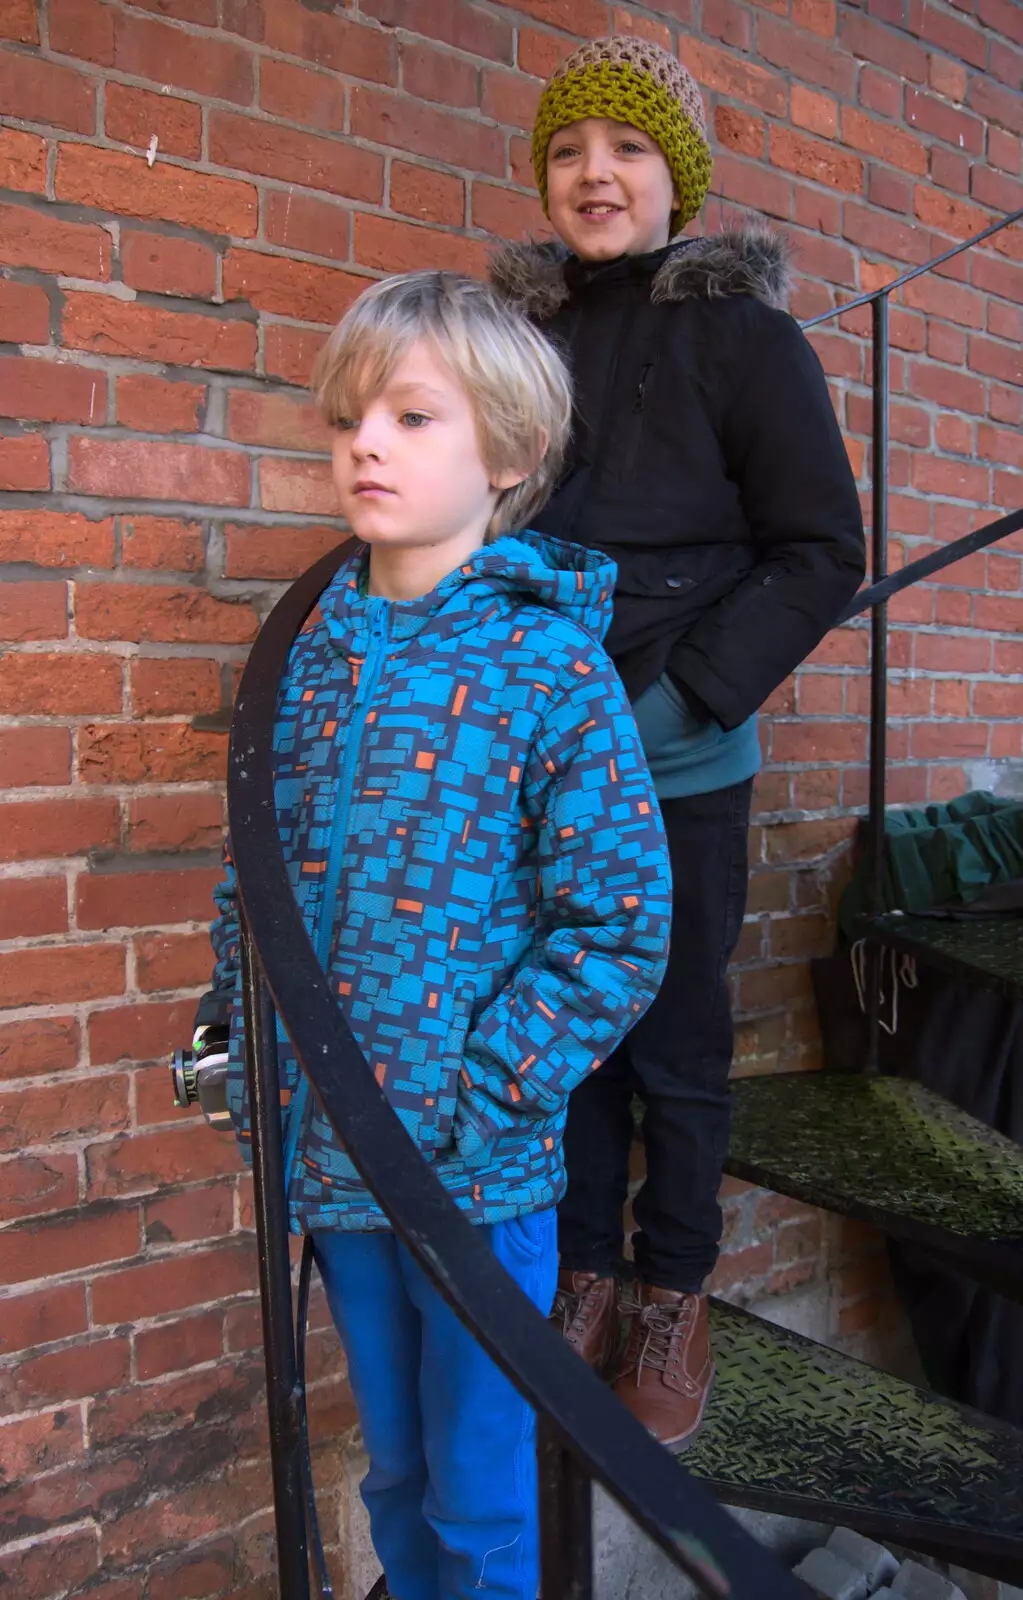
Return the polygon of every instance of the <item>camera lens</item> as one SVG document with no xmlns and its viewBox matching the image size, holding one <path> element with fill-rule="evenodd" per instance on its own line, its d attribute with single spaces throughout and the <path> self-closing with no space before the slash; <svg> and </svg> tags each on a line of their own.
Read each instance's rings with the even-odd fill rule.
<svg viewBox="0 0 1023 1600">
<path fill-rule="evenodd" d="M 198 1093 L 194 1052 L 186 1048 L 174 1052 L 170 1069 L 172 1078 L 173 1102 L 176 1107 L 184 1109 L 198 1101 Z"/>
</svg>

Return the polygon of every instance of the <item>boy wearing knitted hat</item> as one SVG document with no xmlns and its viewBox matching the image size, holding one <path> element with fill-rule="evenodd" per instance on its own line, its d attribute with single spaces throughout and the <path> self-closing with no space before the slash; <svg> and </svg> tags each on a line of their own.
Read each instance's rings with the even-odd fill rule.
<svg viewBox="0 0 1023 1600">
<path fill-rule="evenodd" d="M 728 1139 L 732 1028 L 726 970 L 744 918 L 747 884 L 747 832 L 754 775 L 761 764 L 756 711 L 828 631 L 864 576 L 864 539 L 858 496 L 819 362 L 785 307 L 788 268 L 783 244 L 763 227 L 736 227 L 708 239 L 675 237 L 697 215 L 710 185 L 711 159 L 701 92 L 679 60 L 644 39 L 617 37 L 589 42 L 570 55 L 544 88 L 534 128 L 533 163 L 540 195 L 561 243 L 505 247 L 492 264 L 494 284 L 561 345 L 574 374 L 576 411 L 568 463 L 537 527 L 614 557 L 618 571 L 613 622 L 605 642 L 629 692 L 659 796 L 670 845 L 674 883 L 673 936 L 667 976 L 657 999 L 621 1046 L 571 1098 L 566 1139 L 569 1186 L 559 1211 L 560 1278 L 554 1315 L 584 1360 L 609 1371 L 621 1400 L 666 1444 L 685 1445 L 701 1422 L 714 1373 L 703 1285 L 717 1258 L 721 1221 L 717 1197 Z M 625 1270 L 623 1220 L 635 1093 L 643 1100 L 646 1177 L 635 1203 L 634 1272 Z"/>
</svg>

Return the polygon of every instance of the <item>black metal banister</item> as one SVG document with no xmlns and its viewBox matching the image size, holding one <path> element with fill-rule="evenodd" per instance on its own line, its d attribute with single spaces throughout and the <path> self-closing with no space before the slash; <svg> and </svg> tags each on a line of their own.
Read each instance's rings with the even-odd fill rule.
<svg viewBox="0 0 1023 1600">
<path fill-rule="evenodd" d="M 888 575 L 887 461 L 889 444 L 890 366 L 889 297 L 883 294 L 872 302 L 872 428 L 874 445 L 872 487 L 871 574 L 873 586 L 883 584 Z M 871 612 L 871 681 L 869 739 L 869 815 L 884 815 L 887 748 L 887 603 L 874 603 Z M 870 947 L 867 965 L 868 1066 L 872 1067 L 878 1058 L 883 975 L 883 954 L 878 948 Z M 872 830 L 868 840 L 868 894 L 873 916 L 880 914 L 883 872 L 883 836 Z M 884 463 L 884 471 L 878 471 L 878 462 Z"/>
<path fill-rule="evenodd" d="M 862 308 L 882 298 L 886 299 L 906 284 L 944 264 L 967 250 L 991 237 L 1010 225 L 1023 219 L 1023 207 L 996 221 L 980 232 L 919 266 L 908 270 L 889 283 L 875 290 L 866 292 L 849 301 L 800 322 L 801 328 L 806 331 L 848 312 Z"/>
<path fill-rule="evenodd" d="M 326 1115 L 397 1234 L 459 1317 L 544 1421 L 541 1442 L 552 1459 L 552 1437 L 585 1475 L 598 1481 L 706 1596 L 732 1600 L 807 1600 L 808 1592 L 657 1444 L 552 1328 L 510 1278 L 416 1151 L 361 1053 L 316 957 L 289 882 L 278 833 L 274 801 L 272 736 L 279 686 L 292 641 L 339 561 L 335 550 L 293 585 L 269 616 L 248 658 L 235 710 L 229 758 L 228 801 L 232 850 L 243 917 L 277 1012 Z M 268 1385 L 275 1371 L 290 1377 L 283 1321 L 280 1257 L 287 1250 L 285 1200 L 270 1138 L 263 1145 L 264 1168 L 255 1172 L 259 1253 L 264 1295 Z M 249 1069 L 261 1053 L 255 1030 L 262 1032 L 264 1072 L 273 1055 L 261 1006 L 251 995 L 245 1013 L 254 1026 Z M 292 1516 L 301 1478 L 294 1472 L 281 1474 L 286 1490 L 275 1502 Z M 545 1574 L 545 1600 L 562 1600 L 565 1566 Z M 287 1587 L 283 1561 L 280 1570 L 283 1600 L 304 1600 L 309 1584 Z M 562 1482 L 561 1495 L 579 1510 L 578 1490 Z M 275 1119 L 265 1091 L 260 1102 L 270 1121 Z M 252 972 L 250 988 L 261 989 L 262 979 Z"/>
<path fill-rule="evenodd" d="M 290 1261 L 284 1205 L 284 1167 L 273 1013 L 264 984 L 259 981 L 259 958 L 243 912 L 239 917 L 239 950 L 242 978 L 245 1059 L 250 1098 L 256 1227 L 259 1244 L 261 1305 L 265 1360 L 272 1482 L 281 1591 L 297 1600 L 305 1600 L 308 1595 L 308 1534 L 305 1507 L 302 1450 L 302 1399 L 292 1315 Z"/>
<path fill-rule="evenodd" d="M 1023 508 L 1004 516 L 927 554 L 857 593 L 838 619 L 836 626 L 840 626 L 866 611 L 885 602 L 912 585 L 933 576 L 947 567 L 1023 529 Z"/>
</svg>

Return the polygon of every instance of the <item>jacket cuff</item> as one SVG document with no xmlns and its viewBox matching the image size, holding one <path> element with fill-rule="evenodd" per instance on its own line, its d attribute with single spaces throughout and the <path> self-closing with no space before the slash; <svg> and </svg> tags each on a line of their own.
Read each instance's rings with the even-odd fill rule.
<svg viewBox="0 0 1023 1600">
<path fill-rule="evenodd" d="M 665 669 L 673 684 L 690 712 L 698 722 L 705 723 L 714 719 L 714 714 L 706 703 L 686 681 L 679 676 L 669 663 Z"/>
<path fill-rule="evenodd" d="M 504 1130 L 470 1105 L 463 1092 L 459 1094 L 454 1118 L 454 1143 L 459 1156 L 468 1167 L 484 1167 L 491 1158 L 496 1140 Z"/>
</svg>

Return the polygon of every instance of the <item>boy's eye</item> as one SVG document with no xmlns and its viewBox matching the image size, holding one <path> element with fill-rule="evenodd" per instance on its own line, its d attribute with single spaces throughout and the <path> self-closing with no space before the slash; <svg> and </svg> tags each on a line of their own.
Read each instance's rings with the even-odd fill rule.
<svg viewBox="0 0 1023 1600">
<path fill-rule="evenodd" d="M 400 421 L 406 426 L 412 428 L 420 428 L 426 424 L 430 419 L 427 415 L 421 412 L 413 411 L 407 411 L 402 414 Z"/>
<path fill-rule="evenodd" d="M 356 419 L 348 416 L 342 416 L 337 419 L 334 425 L 338 431 L 350 431 L 354 429 L 358 426 Z"/>
<path fill-rule="evenodd" d="M 617 148 L 621 151 L 629 154 L 636 153 L 646 153 L 646 147 L 637 141 L 633 140 L 627 140 L 621 142 Z"/>
<path fill-rule="evenodd" d="M 551 153 L 551 159 L 556 161 L 565 157 L 572 156 L 578 154 L 576 147 L 566 145 L 562 145 Z"/>
</svg>

